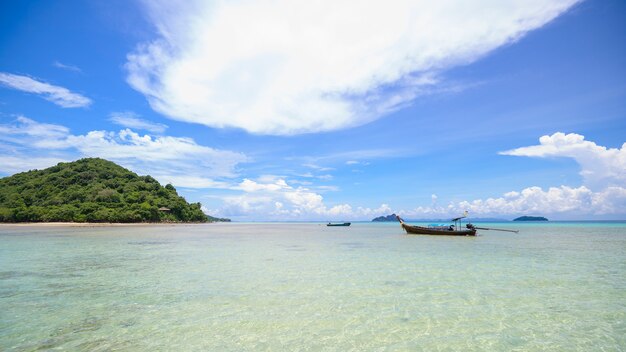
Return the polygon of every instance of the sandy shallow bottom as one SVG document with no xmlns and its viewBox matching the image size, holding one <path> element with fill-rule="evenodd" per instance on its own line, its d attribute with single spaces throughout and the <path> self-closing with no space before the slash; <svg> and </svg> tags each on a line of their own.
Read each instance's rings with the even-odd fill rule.
<svg viewBox="0 0 626 352">
<path fill-rule="evenodd" d="M 153 224 L 101 226 L 25 225 L 0 227 L 0 351 L 66 350 L 77 351 L 160 351 L 183 350 L 242 351 L 427 351 L 450 350 L 477 351 L 618 351 L 626 349 L 626 224 L 510 224 L 521 231 L 518 235 L 490 232 L 476 238 L 450 238 L 404 235 L 397 224 L 355 224 L 348 228 L 331 228 L 317 224 L 232 224 L 191 225 Z"/>
</svg>

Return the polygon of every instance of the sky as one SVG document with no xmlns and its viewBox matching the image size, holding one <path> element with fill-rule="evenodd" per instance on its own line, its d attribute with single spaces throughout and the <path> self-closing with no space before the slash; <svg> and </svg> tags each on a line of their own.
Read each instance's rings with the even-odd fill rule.
<svg viewBox="0 0 626 352">
<path fill-rule="evenodd" d="M 239 221 L 356 221 L 396 213 L 410 219 L 447 218 L 469 211 L 470 217 L 510 219 L 524 215 L 544 216 L 556 220 L 626 219 L 626 2 L 606 0 L 450 1 L 246 1 L 64 1 L 4 1 L 0 5 L 0 177 L 88 157 L 109 159 L 141 175 L 150 174 L 163 184 L 172 183 L 189 202 L 201 202 L 206 213 Z"/>
</svg>

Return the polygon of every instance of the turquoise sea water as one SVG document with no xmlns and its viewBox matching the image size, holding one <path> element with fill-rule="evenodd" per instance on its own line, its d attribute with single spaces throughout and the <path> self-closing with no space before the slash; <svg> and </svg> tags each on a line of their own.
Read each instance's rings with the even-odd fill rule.
<svg viewBox="0 0 626 352">
<path fill-rule="evenodd" d="M 66 350 L 71 351 L 535 351 L 617 351 L 626 350 L 626 223 L 550 223 L 481 224 L 522 230 L 519 234 L 484 232 L 478 237 L 405 236 L 397 223 L 357 223 L 347 228 L 328 227 L 318 224 L 222 224 L 130 227 L 0 227 L 0 351 Z"/>
</svg>

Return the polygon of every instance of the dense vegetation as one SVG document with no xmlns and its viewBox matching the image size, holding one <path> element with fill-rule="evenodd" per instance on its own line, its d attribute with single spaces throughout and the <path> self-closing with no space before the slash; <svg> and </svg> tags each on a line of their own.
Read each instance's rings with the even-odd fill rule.
<svg viewBox="0 0 626 352">
<path fill-rule="evenodd" d="M 96 158 L 89 158 L 67 163 L 62 163 L 46 169 L 29 171 L 0 179 L 0 222 L 161 222 L 165 221 L 178 222 L 202 222 L 220 220 L 205 215 L 201 210 L 200 203 L 188 204 L 184 198 L 178 195 L 175 188 L 170 184 L 163 187 L 152 176 L 140 176 L 110 161 Z M 169 211 L 158 209 L 167 207 Z"/>
<path fill-rule="evenodd" d="M 522 216 L 512 220 L 515 221 L 548 221 L 548 219 L 544 217 L 526 216 Z"/>
</svg>

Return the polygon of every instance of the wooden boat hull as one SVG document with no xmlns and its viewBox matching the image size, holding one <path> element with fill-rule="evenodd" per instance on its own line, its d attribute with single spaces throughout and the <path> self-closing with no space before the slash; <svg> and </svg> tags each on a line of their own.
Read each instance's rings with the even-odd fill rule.
<svg viewBox="0 0 626 352">
<path fill-rule="evenodd" d="M 409 234 L 426 235 L 433 235 L 456 236 L 476 236 L 476 229 L 458 230 L 460 231 L 450 230 L 443 230 L 435 229 L 419 226 L 415 226 L 404 224 L 402 221 L 401 225 L 404 230 Z"/>
<path fill-rule="evenodd" d="M 335 224 L 329 223 L 325 226 L 332 226 L 330 227 L 339 226 L 349 226 L 352 224 L 348 222 L 349 223 L 341 223 Z"/>
</svg>

